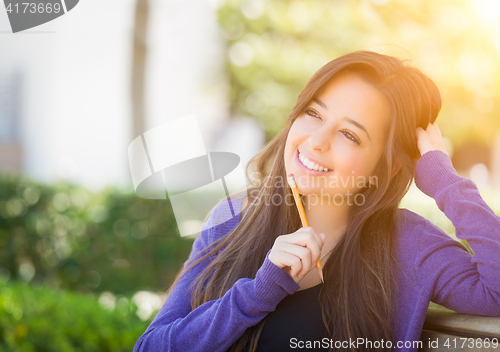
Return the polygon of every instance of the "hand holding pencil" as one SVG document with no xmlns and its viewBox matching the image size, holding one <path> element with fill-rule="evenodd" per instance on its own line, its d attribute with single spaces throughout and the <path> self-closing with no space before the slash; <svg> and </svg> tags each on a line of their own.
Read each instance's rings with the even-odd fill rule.
<svg viewBox="0 0 500 352">
<path fill-rule="evenodd" d="M 288 182 L 292 190 L 292 191 L 299 214 L 303 227 L 309 227 L 305 214 L 305 213 L 298 191 L 293 175 L 294 174 L 289 174 L 288 177 Z M 318 259 L 316 264 L 317 270 L 318 268 L 319 275 L 323 283 L 324 283 L 324 281 L 322 271 L 321 263 L 320 259 Z"/>
<path fill-rule="evenodd" d="M 269 255 L 269 260 L 279 267 L 284 269 L 297 283 L 311 270 L 316 266 L 321 253 L 321 250 L 325 242 L 326 236 L 323 234 L 319 234 L 311 227 L 305 226 L 290 234 L 282 235 L 277 237 Z M 320 276 L 322 279 L 322 274 L 320 271 Z M 317 270 L 321 270 L 320 266 Z"/>
</svg>

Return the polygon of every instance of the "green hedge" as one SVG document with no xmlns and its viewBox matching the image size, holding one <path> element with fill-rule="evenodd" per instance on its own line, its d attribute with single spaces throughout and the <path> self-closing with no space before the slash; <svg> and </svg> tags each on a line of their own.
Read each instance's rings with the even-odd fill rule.
<svg viewBox="0 0 500 352">
<path fill-rule="evenodd" d="M 137 307 L 129 297 L 122 298 L 120 307 L 109 310 L 102 307 L 97 298 L 88 294 L 76 293 L 45 287 L 34 287 L 28 283 L 12 282 L 0 286 L 0 351 L 38 352 L 105 351 L 131 351 L 140 335 L 145 331 L 149 323 L 138 318 L 135 312 Z"/>
<path fill-rule="evenodd" d="M 193 239 L 180 236 L 169 200 L 152 200 L 140 198 L 132 192 L 123 192 L 109 187 L 98 193 L 92 193 L 84 188 L 68 184 L 42 185 L 21 177 L 2 175 L 0 179 L 0 277 L 49 284 L 53 287 L 89 292 L 111 291 L 116 294 L 132 293 L 139 290 L 160 291 L 168 288 L 191 250 Z"/>
<path fill-rule="evenodd" d="M 46 185 L 37 184 L 24 178 L 0 175 L 0 277 L 49 284 L 54 287 L 95 293 L 105 291 L 121 294 L 131 293 L 142 290 L 151 291 L 165 291 L 169 287 L 182 264 L 188 258 L 193 239 L 180 236 L 169 200 L 152 200 L 140 198 L 132 192 L 122 192 L 116 189 L 108 188 L 98 193 L 93 193 L 81 187 L 66 184 Z M 423 215 L 453 237 L 454 231 L 452 223 L 437 207 L 434 200 L 413 190 L 410 198 L 406 197 L 400 205 Z M 500 192 L 488 190 L 480 193 L 496 213 L 500 214 Z"/>
</svg>

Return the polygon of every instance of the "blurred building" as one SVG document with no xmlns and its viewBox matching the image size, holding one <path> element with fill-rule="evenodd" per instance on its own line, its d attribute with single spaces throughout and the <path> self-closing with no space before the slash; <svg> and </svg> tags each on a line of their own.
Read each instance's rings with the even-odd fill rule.
<svg viewBox="0 0 500 352">
<path fill-rule="evenodd" d="M 23 154 L 22 143 L 19 129 L 20 125 L 21 105 L 20 107 L 21 100 L 22 76 L 20 72 L 13 69 L 5 69 L 0 72 L 0 172 L 12 170 L 21 171 L 23 164 Z"/>
<path fill-rule="evenodd" d="M 91 189 L 97 189 L 106 185 L 132 187 L 128 163 L 127 146 L 133 140 L 131 104 L 131 63 L 135 0 L 99 0 L 99 11 L 95 11 L 96 1 L 82 1 L 70 12 L 53 21 L 20 33 L 10 34 L 10 26 L 6 13 L 0 10 L 0 51 L 2 55 L 0 62 L 0 170 L 15 169 L 40 182 L 51 183 L 60 180 L 81 184 Z M 232 147 L 221 139 L 246 132 L 234 132 L 233 122 L 233 132 L 214 138 L 215 130 L 224 129 L 229 117 L 227 80 L 224 71 L 226 49 L 217 24 L 214 1 L 196 0 L 191 2 L 150 0 L 145 81 L 145 94 L 146 130 L 173 119 L 195 113 L 198 118 L 207 151 Z M 255 136 L 248 138 L 260 141 L 262 133 L 254 129 Z M 249 134 L 252 130 L 242 126 Z"/>
</svg>

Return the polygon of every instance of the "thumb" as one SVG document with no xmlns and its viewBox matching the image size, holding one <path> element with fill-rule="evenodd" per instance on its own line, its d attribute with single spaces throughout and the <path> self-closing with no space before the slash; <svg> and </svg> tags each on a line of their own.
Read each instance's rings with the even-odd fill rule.
<svg viewBox="0 0 500 352">
<path fill-rule="evenodd" d="M 326 235 L 324 233 L 320 233 L 319 235 L 322 240 L 323 244 L 324 244 L 326 239 Z"/>
</svg>

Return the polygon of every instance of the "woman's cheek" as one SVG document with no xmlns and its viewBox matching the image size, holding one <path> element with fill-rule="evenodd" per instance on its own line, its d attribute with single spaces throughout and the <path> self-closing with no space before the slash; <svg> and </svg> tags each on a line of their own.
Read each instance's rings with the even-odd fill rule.
<svg viewBox="0 0 500 352">
<path fill-rule="evenodd" d="M 341 153 L 344 155 L 348 155 L 351 157 L 355 156 L 359 154 L 358 146 L 353 142 L 347 139 L 346 137 L 339 133 L 339 134 L 334 137 L 333 142 L 332 144 L 335 151 L 335 154 Z"/>
<path fill-rule="evenodd" d="M 341 159 L 337 161 L 336 165 L 336 169 L 339 173 L 345 177 L 356 177 L 364 174 L 364 169 L 366 165 L 366 160 L 353 153 L 345 153 L 341 158 Z"/>
<path fill-rule="evenodd" d="M 305 118 L 300 118 L 296 119 L 290 130 L 295 136 L 302 136 L 306 137 L 311 133 L 313 133 L 314 129 L 314 124 L 308 123 Z"/>
</svg>

